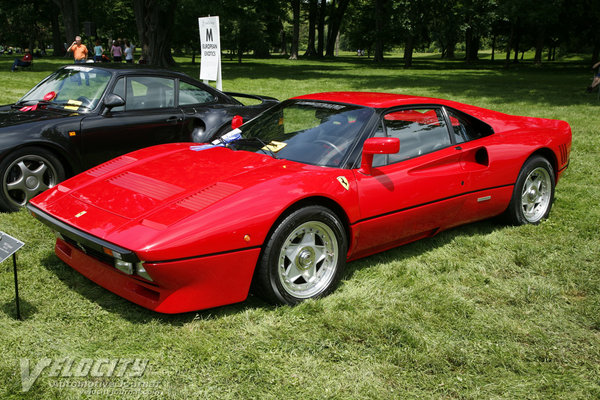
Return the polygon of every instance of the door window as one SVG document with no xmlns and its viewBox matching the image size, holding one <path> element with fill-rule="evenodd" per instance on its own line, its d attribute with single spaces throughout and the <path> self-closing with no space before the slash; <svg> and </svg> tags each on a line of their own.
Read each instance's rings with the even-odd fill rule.
<svg viewBox="0 0 600 400">
<path fill-rule="evenodd" d="M 428 108 L 418 109 L 407 109 L 390 112 L 384 115 L 382 127 L 376 132 L 376 136 L 387 137 L 397 137 L 400 141 L 400 151 L 395 154 L 375 156 L 374 166 L 379 166 L 394 163 L 426 154 L 446 147 L 451 144 L 450 138 L 446 124 L 442 115 L 439 109 Z"/>
<path fill-rule="evenodd" d="M 163 108 L 169 108 L 174 107 L 175 90 L 174 89 L 174 80 L 165 78 L 153 77 L 128 77 L 126 87 L 125 108 L 127 111 Z M 115 87 L 114 94 L 122 94 L 117 92 L 123 90 L 120 80 Z"/>
<path fill-rule="evenodd" d="M 461 143 L 487 136 L 493 133 L 492 128 L 488 125 L 477 119 L 449 108 L 447 110 L 452 127 L 452 131 L 456 143 Z"/>
</svg>

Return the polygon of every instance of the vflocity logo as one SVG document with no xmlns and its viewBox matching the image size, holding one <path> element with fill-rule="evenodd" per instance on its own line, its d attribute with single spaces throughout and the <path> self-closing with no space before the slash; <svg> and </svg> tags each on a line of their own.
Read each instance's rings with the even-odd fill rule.
<svg viewBox="0 0 600 400">
<path fill-rule="evenodd" d="M 126 358 L 104 359 L 93 359 L 85 358 L 78 360 L 66 357 L 59 359 L 44 358 L 40 359 L 32 369 L 32 362 L 28 359 L 20 358 L 20 368 L 22 388 L 22 392 L 28 392 L 43 372 L 44 376 L 61 378 L 78 377 L 76 378 L 87 377 L 97 378 L 106 377 L 123 377 L 127 378 L 136 377 L 142 377 L 145 371 L 149 361 L 148 359 L 130 359 Z"/>
</svg>

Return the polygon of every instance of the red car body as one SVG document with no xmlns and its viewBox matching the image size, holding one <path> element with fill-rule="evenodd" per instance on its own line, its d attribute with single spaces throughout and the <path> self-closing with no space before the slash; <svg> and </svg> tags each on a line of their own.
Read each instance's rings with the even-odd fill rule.
<svg viewBox="0 0 600 400">
<path fill-rule="evenodd" d="M 382 118 L 386 110 L 425 107 L 440 110 L 453 110 L 475 118 L 491 127 L 490 134 L 474 140 L 457 143 L 389 165 L 360 168 L 360 147 L 353 164 L 337 168 L 308 164 L 250 151 L 237 151 L 219 146 L 193 152 L 189 143 L 167 144 L 144 149 L 119 157 L 67 180 L 33 199 L 28 207 L 31 213 L 58 233 L 55 250 L 60 259 L 101 286 L 143 307 L 163 313 L 185 312 L 243 301 L 247 297 L 255 269 L 269 236 L 288 211 L 309 204 L 319 204 L 333 211 L 343 224 L 348 240 L 346 259 L 352 260 L 435 234 L 448 228 L 502 214 L 508 207 L 522 167 L 535 154 L 547 159 L 553 170 L 553 185 L 568 166 L 571 143 L 571 129 L 565 121 L 513 116 L 446 100 L 390 94 L 345 92 L 305 95 L 293 100 L 355 105 L 375 109 L 373 119 Z M 115 257 L 134 263 L 142 261 L 146 275 L 124 273 L 115 267 Z M 357 145 L 362 146 L 378 127 L 379 122 L 374 122 Z M 395 113 L 392 119 L 402 119 L 402 113 Z M 449 126 L 458 124 L 452 117 Z"/>
</svg>

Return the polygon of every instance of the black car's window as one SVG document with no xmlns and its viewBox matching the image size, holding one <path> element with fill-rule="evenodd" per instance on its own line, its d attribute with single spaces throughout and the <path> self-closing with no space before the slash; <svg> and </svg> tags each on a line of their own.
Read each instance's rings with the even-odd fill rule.
<svg viewBox="0 0 600 400">
<path fill-rule="evenodd" d="M 155 77 L 128 77 L 126 87 L 125 107 L 126 111 L 164 108 L 174 107 L 175 92 L 174 89 L 174 79 Z"/>
<path fill-rule="evenodd" d="M 448 114 L 452 127 L 452 131 L 456 143 L 460 143 L 481 138 L 482 137 L 487 136 L 493 133 L 492 128 L 488 125 L 479 120 L 470 116 L 451 109 L 447 109 Z"/>
<path fill-rule="evenodd" d="M 179 81 L 179 105 L 183 105 L 202 104 L 209 103 L 215 101 L 215 98 L 212 94 L 201 88 L 185 82 Z"/>
<path fill-rule="evenodd" d="M 384 114 L 382 127 L 377 131 L 375 136 L 390 137 L 395 137 L 400 139 L 400 149 L 398 153 L 376 157 L 374 161 L 375 166 L 390 164 L 429 153 L 436 150 L 449 146 L 451 143 L 447 128 L 442 114 L 439 109 L 430 108 L 406 109 L 391 112 Z"/>
<path fill-rule="evenodd" d="M 114 88 L 113 89 L 113 94 L 119 95 L 121 98 L 126 99 L 126 92 L 125 85 L 126 79 L 122 77 L 116 83 Z M 125 106 L 118 106 L 120 107 L 115 107 L 110 111 L 114 112 L 123 111 L 125 108 Z"/>
</svg>

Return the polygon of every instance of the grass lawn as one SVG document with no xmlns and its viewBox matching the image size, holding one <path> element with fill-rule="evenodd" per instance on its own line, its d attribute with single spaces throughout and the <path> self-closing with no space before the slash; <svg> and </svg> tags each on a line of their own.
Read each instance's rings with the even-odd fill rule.
<svg viewBox="0 0 600 400">
<path fill-rule="evenodd" d="M 600 397 L 600 162 L 600 100 L 583 90 L 592 79 L 589 63 L 573 58 L 536 67 L 528 61 L 504 70 L 502 63 L 485 60 L 471 66 L 459 61 L 442 62 L 430 55 L 417 55 L 414 69 L 402 69 L 402 60 L 391 55 L 383 65 L 374 65 L 368 59 L 347 55 L 333 61 L 245 59 L 241 65 L 226 59 L 223 66 L 224 90 L 264 94 L 281 99 L 310 92 L 337 90 L 381 91 L 448 98 L 512 114 L 568 120 L 574 132 L 570 167 L 558 185 L 550 218 L 538 226 L 509 227 L 490 220 L 450 230 L 431 238 L 350 263 L 338 290 L 326 298 L 292 307 L 274 307 L 252 296 L 244 303 L 193 313 L 166 316 L 143 309 L 95 285 L 58 260 L 53 251 L 53 234 L 24 211 L 0 215 L 0 230 L 26 242 L 18 254 L 21 302 L 24 321 L 15 320 L 12 263 L 8 260 L 0 265 L 0 395 L 1 399 L 151 398 L 265 399 L 532 398 L 590 399 Z M 87 361 L 140 359 L 147 364 L 143 376 L 67 377 L 48 366 L 26 393 L 22 392 L 21 363 L 29 359 L 30 371 L 45 358 L 85 366 Z M 13 58 L 0 57 L 0 105 L 15 101 L 65 60 L 61 59 L 37 59 L 33 71 L 9 73 Z M 200 67 L 181 57 L 178 68 L 197 78 Z"/>
</svg>

